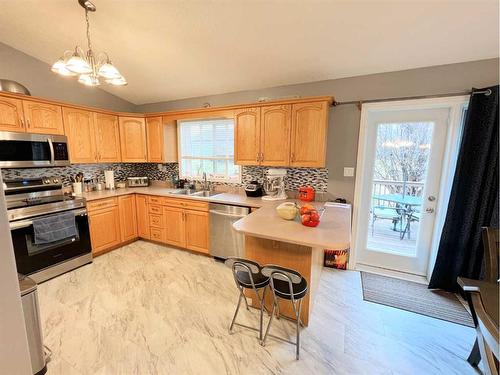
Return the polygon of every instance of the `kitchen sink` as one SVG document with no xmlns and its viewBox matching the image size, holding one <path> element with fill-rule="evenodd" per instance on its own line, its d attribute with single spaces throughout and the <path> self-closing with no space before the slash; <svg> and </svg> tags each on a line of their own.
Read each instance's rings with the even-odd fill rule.
<svg viewBox="0 0 500 375">
<path fill-rule="evenodd" d="M 191 189 L 178 189 L 180 190 L 172 191 L 172 194 L 184 195 L 189 196 L 208 197 L 214 196 L 220 194 L 220 192 L 208 191 L 198 191 Z"/>
</svg>

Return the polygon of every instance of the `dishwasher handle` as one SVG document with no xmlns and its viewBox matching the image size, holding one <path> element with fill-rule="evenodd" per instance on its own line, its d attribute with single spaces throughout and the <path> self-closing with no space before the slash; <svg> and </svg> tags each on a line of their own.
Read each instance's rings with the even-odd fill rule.
<svg viewBox="0 0 500 375">
<path fill-rule="evenodd" d="M 246 216 L 248 216 L 248 214 L 238 215 L 230 214 L 215 210 L 209 210 L 210 215 L 211 214 L 223 216 L 234 218 L 242 218 Z"/>
</svg>

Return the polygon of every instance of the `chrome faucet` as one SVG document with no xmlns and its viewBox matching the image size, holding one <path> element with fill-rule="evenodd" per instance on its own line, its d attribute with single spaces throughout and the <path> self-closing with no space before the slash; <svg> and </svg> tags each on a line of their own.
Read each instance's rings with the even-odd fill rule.
<svg viewBox="0 0 500 375">
<path fill-rule="evenodd" d="M 202 187 L 204 191 L 210 190 L 210 186 L 207 180 L 207 176 L 206 172 L 203 172 L 202 176 L 203 180 L 203 184 Z"/>
</svg>

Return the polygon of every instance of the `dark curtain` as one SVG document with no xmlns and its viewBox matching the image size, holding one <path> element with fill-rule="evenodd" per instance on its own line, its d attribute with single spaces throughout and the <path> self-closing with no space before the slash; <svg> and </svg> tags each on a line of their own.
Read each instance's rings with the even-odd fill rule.
<svg viewBox="0 0 500 375">
<path fill-rule="evenodd" d="M 463 132 L 451 194 L 445 221 L 441 237 L 435 267 L 432 274 L 429 288 L 438 288 L 455 292 L 459 291 L 459 287 L 456 281 L 458 276 L 476 279 L 480 277 L 483 259 L 483 252 L 481 236 L 481 226 L 498 226 L 498 187 L 499 149 L 498 86 L 474 91 L 492 90 L 490 95 L 480 94 L 471 95 Z"/>
</svg>

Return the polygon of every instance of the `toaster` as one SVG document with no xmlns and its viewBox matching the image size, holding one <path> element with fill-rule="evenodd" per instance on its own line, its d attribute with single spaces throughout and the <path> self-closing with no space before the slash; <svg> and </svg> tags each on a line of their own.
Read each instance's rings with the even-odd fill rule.
<svg viewBox="0 0 500 375">
<path fill-rule="evenodd" d="M 245 186 L 245 190 L 247 197 L 260 197 L 264 194 L 263 193 L 262 185 L 260 184 L 256 181 L 250 181 L 250 183 Z"/>
<path fill-rule="evenodd" d="M 147 177 L 128 177 L 127 180 L 127 186 L 130 187 L 147 187 L 149 184 L 149 178 Z"/>
</svg>

